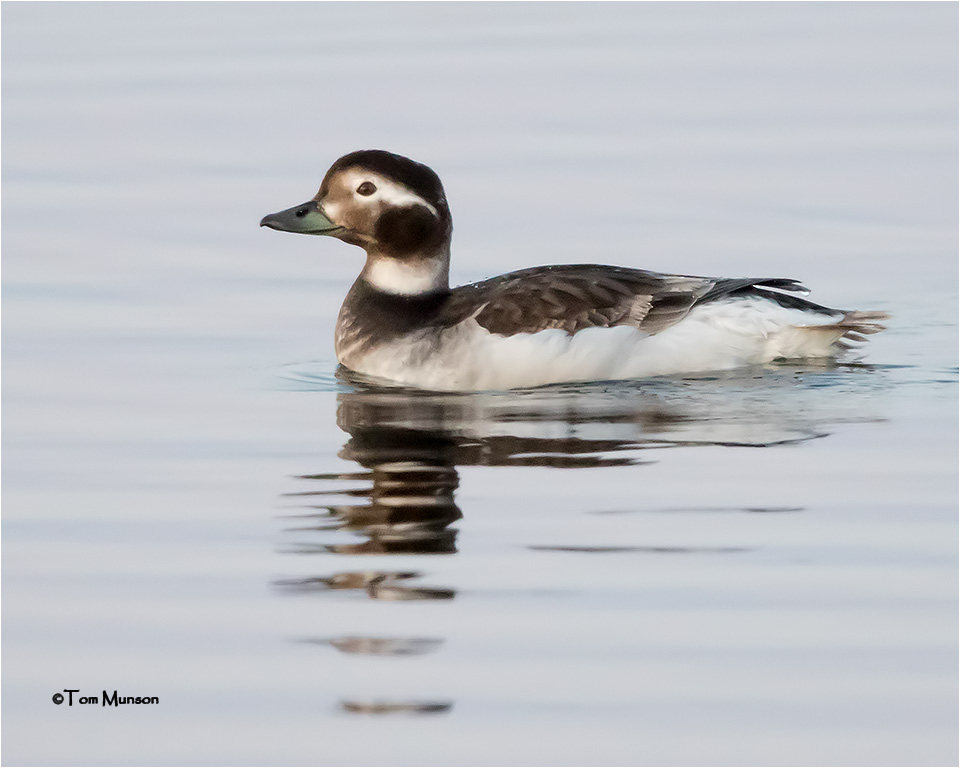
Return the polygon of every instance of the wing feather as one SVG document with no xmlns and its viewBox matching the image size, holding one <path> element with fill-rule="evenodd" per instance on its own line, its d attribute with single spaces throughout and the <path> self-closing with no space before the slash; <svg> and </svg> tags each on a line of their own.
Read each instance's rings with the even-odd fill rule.
<svg viewBox="0 0 960 768">
<path fill-rule="evenodd" d="M 642 270 L 598 265 L 562 265 L 521 270 L 453 290 L 442 311 L 442 323 L 452 325 L 471 317 L 490 332 L 506 336 L 559 328 L 571 334 L 589 327 L 632 326 L 651 334 L 658 333 L 683 319 L 696 304 L 733 295 L 756 295 L 791 306 L 803 305 L 814 310 L 829 310 L 788 294 L 806 290 L 794 280 L 778 278 L 715 278 L 664 274 Z"/>
</svg>

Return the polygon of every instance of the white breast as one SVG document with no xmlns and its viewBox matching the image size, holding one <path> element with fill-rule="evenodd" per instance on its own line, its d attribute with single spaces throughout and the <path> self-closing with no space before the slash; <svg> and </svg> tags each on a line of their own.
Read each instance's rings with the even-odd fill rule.
<svg viewBox="0 0 960 768">
<path fill-rule="evenodd" d="M 418 296 L 446 288 L 448 271 L 446 263 L 439 259 L 403 260 L 383 256 L 369 259 L 363 271 L 364 278 L 377 289 L 390 294 L 405 296 Z"/>
</svg>

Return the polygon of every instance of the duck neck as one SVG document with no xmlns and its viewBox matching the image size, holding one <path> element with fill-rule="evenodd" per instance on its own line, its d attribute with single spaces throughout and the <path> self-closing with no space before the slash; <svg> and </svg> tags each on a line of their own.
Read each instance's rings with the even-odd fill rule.
<svg viewBox="0 0 960 768">
<path fill-rule="evenodd" d="M 365 265 L 360 276 L 375 289 L 388 294 L 407 297 L 425 296 L 449 291 L 449 264 L 450 254 L 449 243 L 445 243 L 442 247 L 434 251 L 397 256 L 378 251 L 368 251 Z"/>
</svg>

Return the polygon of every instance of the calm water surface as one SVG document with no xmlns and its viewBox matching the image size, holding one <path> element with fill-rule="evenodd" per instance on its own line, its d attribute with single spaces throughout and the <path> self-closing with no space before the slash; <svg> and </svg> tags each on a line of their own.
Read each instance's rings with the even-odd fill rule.
<svg viewBox="0 0 960 768">
<path fill-rule="evenodd" d="M 3 4 L 3 761 L 8 764 L 645 764 L 789 765 L 950 764 L 957 763 L 957 7 L 952 4 L 35 4 Z M 860 363 L 460 396 L 379 390 L 338 373 L 331 340 L 336 309 L 359 268 L 359 253 L 337 242 L 257 230 L 261 215 L 308 199 L 337 155 L 374 145 L 431 163 L 443 177 L 457 223 L 453 280 L 463 282 L 538 263 L 596 261 L 688 273 L 800 277 L 824 304 L 891 311 L 896 317 Z M 159 704 L 110 708 L 51 703 L 63 689 L 159 697 Z"/>
</svg>

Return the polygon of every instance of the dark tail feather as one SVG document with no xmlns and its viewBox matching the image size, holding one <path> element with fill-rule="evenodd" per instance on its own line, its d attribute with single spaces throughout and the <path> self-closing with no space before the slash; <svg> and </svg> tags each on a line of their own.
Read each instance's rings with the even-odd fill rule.
<svg viewBox="0 0 960 768">
<path fill-rule="evenodd" d="M 806 294 L 810 291 L 796 280 L 783 278 L 721 278 L 714 285 L 700 300 L 705 302 L 715 300 L 722 297 L 754 292 L 756 288 L 762 287 L 788 292 Z"/>
<path fill-rule="evenodd" d="M 742 296 L 749 295 L 758 296 L 773 301 L 786 308 L 806 310 L 826 314 L 838 314 L 843 311 L 823 306 L 793 294 L 808 294 L 809 290 L 796 280 L 784 278 L 725 278 L 718 281 L 698 302 L 707 302 L 730 296 Z"/>
</svg>

